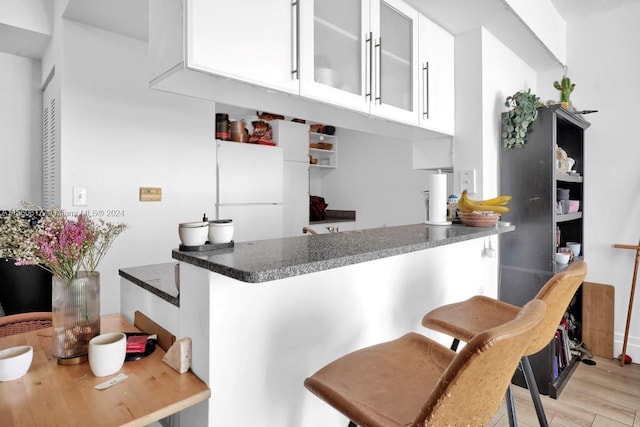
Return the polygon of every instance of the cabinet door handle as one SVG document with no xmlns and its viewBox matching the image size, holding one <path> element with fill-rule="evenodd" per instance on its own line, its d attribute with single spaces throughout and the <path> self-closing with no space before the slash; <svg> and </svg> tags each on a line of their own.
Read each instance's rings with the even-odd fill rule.
<svg viewBox="0 0 640 427">
<path fill-rule="evenodd" d="M 429 63 L 428 61 L 423 64 L 422 70 L 423 72 L 423 85 L 424 89 L 423 108 L 423 114 L 422 112 L 424 118 L 429 119 L 429 100 L 430 96 L 429 81 Z"/>
<path fill-rule="evenodd" d="M 373 56 L 373 45 L 372 32 L 369 32 L 368 36 L 366 36 L 365 47 L 365 55 L 368 55 L 365 59 L 365 88 L 366 92 L 365 94 L 365 98 L 370 101 L 372 100 L 372 92 L 373 70 L 372 58 Z"/>
<path fill-rule="evenodd" d="M 379 104 L 381 104 L 382 94 L 382 81 L 381 83 L 382 75 L 382 41 L 381 36 L 375 46 L 377 51 L 376 54 L 377 65 L 376 69 L 377 73 L 376 79 L 376 96 L 375 101 Z"/>
<path fill-rule="evenodd" d="M 292 6 L 292 49 L 292 79 L 296 80 L 300 78 L 300 42 L 299 44 L 300 36 L 300 9 L 299 0 L 293 0 L 291 4 Z"/>
</svg>

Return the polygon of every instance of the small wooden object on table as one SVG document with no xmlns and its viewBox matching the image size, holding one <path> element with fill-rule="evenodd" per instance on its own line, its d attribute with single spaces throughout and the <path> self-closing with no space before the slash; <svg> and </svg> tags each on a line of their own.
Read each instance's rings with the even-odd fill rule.
<svg viewBox="0 0 640 427">
<path fill-rule="evenodd" d="M 632 249 L 636 250 L 635 263 L 630 294 L 627 316 L 624 338 L 623 343 L 622 352 L 620 358 L 621 366 L 624 366 L 625 362 L 626 351 L 630 325 L 631 316 L 634 298 L 636 282 L 637 278 L 639 261 L 640 261 L 640 241 L 637 245 L 614 244 L 614 248 L 627 249 Z"/>
</svg>

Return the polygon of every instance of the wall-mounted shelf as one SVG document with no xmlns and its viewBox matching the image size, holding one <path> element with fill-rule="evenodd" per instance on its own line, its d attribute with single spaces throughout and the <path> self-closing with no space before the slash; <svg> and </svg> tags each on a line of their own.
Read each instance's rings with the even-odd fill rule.
<svg viewBox="0 0 640 427">
<path fill-rule="evenodd" d="M 565 182 L 583 183 L 583 177 L 580 175 L 576 175 L 562 174 L 556 173 L 556 181 Z"/>
<path fill-rule="evenodd" d="M 556 215 L 556 223 L 566 222 L 575 220 L 583 218 L 582 217 L 582 212 L 575 212 L 577 213 L 563 214 Z"/>
<path fill-rule="evenodd" d="M 319 168 L 332 169 L 337 167 L 337 137 L 334 135 L 329 135 L 312 132 L 309 132 L 309 155 L 318 160 L 317 164 L 311 164 L 311 168 Z M 317 144 L 328 144 L 326 148 L 318 148 Z"/>
</svg>

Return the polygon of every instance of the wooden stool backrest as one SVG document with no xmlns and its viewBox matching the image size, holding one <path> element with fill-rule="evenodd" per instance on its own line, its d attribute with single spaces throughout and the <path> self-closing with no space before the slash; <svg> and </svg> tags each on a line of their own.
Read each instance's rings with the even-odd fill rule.
<svg viewBox="0 0 640 427">
<path fill-rule="evenodd" d="M 455 426 L 477 426 L 486 425 L 495 414 L 501 404 L 506 390 L 528 343 L 531 333 L 543 319 L 545 311 L 545 304 L 542 300 L 534 299 L 525 305 L 514 320 L 483 332 L 474 337 L 455 357 L 440 379 L 439 383 L 429 397 L 412 426 L 432 426 L 436 427 Z"/>
<path fill-rule="evenodd" d="M 531 355 L 538 352 L 548 345 L 553 338 L 559 324 L 570 303 L 578 288 L 583 282 L 587 272 L 587 267 L 586 263 L 582 261 L 572 263 L 569 267 L 553 276 L 543 287 L 536 296 L 536 298 L 544 301 L 547 307 L 544 319 L 531 335 L 531 339 L 528 346 L 525 350 L 525 355 Z"/>
</svg>

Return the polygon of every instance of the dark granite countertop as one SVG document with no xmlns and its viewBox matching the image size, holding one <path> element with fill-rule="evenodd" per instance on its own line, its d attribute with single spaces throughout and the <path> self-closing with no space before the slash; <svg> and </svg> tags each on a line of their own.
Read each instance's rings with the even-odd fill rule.
<svg viewBox="0 0 640 427">
<path fill-rule="evenodd" d="M 179 292 L 176 286 L 176 267 L 179 263 L 173 262 L 168 263 L 157 264 L 119 269 L 119 275 L 124 278 L 141 287 L 170 303 L 179 307 Z"/>
<path fill-rule="evenodd" d="M 176 249 L 172 251 L 172 258 L 248 283 L 258 283 L 306 274 L 422 250 L 502 233 L 515 230 L 514 225 L 499 224 L 493 227 L 472 227 L 461 225 L 438 226 L 421 224 L 370 229 L 328 234 L 300 236 L 286 238 L 236 243 L 233 248 L 204 252 L 187 252 Z"/>
</svg>

